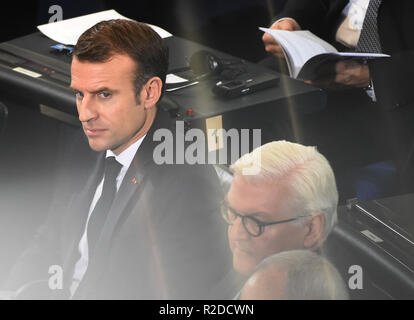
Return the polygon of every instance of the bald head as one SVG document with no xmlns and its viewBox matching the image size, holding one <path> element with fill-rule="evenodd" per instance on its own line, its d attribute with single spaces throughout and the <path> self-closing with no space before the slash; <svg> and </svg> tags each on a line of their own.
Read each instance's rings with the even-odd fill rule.
<svg viewBox="0 0 414 320">
<path fill-rule="evenodd" d="M 316 253 L 306 250 L 294 250 L 276 254 L 267 258 L 257 267 L 256 271 L 252 274 L 243 287 L 240 298 L 244 300 L 319 300 L 344 300 L 348 299 L 348 294 L 344 283 L 340 275 L 334 266 L 328 261 Z"/>
<path fill-rule="evenodd" d="M 285 300 L 289 298 L 285 294 L 286 288 L 286 284 L 287 276 L 286 271 L 281 268 L 261 268 L 256 271 L 247 281 L 244 286 L 240 298 L 243 300 Z"/>
</svg>

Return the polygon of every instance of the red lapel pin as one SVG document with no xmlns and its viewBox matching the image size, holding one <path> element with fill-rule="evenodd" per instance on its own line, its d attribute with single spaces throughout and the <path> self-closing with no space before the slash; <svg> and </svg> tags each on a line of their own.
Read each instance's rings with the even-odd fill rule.
<svg viewBox="0 0 414 320">
<path fill-rule="evenodd" d="M 135 178 L 133 178 L 132 181 L 135 185 L 136 183 L 137 182 Z"/>
</svg>

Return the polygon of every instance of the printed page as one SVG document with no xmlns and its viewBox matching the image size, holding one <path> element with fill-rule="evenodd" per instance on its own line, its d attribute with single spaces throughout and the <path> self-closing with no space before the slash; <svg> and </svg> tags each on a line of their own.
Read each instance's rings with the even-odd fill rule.
<svg viewBox="0 0 414 320">
<path fill-rule="evenodd" d="M 279 42 L 287 56 L 290 66 L 290 72 L 292 77 L 296 78 L 300 70 L 307 60 L 318 54 L 327 53 L 333 53 L 338 51 L 333 46 L 306 30 L 294 31 L 274 30 L 266 28 L 261 28 L 259 29 L 273 36 L 274 39 Z"/>
</svg>

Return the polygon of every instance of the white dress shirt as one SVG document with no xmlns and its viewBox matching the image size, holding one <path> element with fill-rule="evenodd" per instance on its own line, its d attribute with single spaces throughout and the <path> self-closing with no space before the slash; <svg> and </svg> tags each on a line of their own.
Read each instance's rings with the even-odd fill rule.
<svg viewBox="0 0 414 320">
<path fill-rule="evenodd" d="M 74 272 L 70 289 L 71 297 L 73 296 L 77 289 L 82 279 L 86 272 L 88 265 L 88 260 L 89 256 L 88 252 L 87 229 L 89 220 L 95 206 L 101 196 L 103 187 L 104 177 L 98 185 L 90 206 L 87 221 L 85 226 L 84 231 L 78 246 L 79 252 L 81 256 L 75 265 Z M 145 135 L 138 140 L 121 153 L 119 155 L 115 155 L 111 150 L 106 150 L 106 157 L 114 156 L 117 161 L 122 165 L 122 167 L 116 179 L 116 190 L 118 191 L 129 167 L 137 151 L 145 137 Z"/>
<path fill-rule="evenodd" d="M 340 25 L 336 33 L 336 40 L 346 46 L 354 49 L 357 45 L 363 25 L 367 9 L 369 4 L 369 0 L 350 0 L 342 12 L 343 20 Z"/>
</svg>

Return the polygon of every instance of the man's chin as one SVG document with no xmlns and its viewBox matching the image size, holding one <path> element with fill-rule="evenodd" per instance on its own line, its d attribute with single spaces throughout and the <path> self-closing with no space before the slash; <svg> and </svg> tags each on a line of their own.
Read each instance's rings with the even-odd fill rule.
<svg viewBox="0 0 414 320">
<path fill-rule="evenodd" d="M 90 148 L 94 151 L 99 152 L 105 151 L 109 149 L 110 148 L 106 145 L 97 144 L 92 141 L 89 138 L 89 144 Z"/>
</svg>

